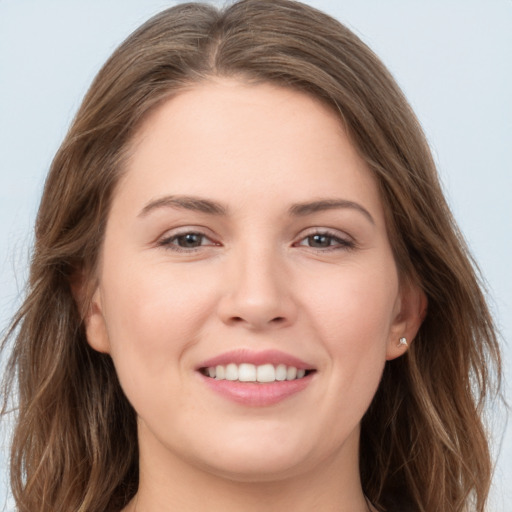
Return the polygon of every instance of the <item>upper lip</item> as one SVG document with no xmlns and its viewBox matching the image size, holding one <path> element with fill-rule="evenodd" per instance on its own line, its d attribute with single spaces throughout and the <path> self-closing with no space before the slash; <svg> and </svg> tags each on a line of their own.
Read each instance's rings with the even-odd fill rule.
<svg viewBox="0 0 512 512">
<path fill-rule="evenodd" d="M 301 369 L 310 370 L 315 368 L 312 365 L 294 356 L 278 350 L 270 350 L 256 351 L 245 349 L 238 349 L 229 351 L 204 361 L 197 365 L 196 370 L 203 368 L 214 367 L 218 365 L 226 365 L 231 363 L 238 364 L 247 363 L 256 365 L 271 364 L 276 365 L 283 364 L 287 366 L 292 366 Z"/>
</svg>

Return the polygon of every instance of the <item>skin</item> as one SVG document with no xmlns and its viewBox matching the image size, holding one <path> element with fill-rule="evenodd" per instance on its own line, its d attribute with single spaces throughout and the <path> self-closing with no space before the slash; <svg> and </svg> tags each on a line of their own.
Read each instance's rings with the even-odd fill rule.
<svg viewBox="0 0 512 512">
<path fill-rule="evenodd" d="M 402 355 L 407 348 L 397 344 L 400 337 L 415 337 L 425 300 L 415 287 L 401 285 L 386 230 L 383 208 L 375 181 L 333 113 L 313 98 L 295 91 L 266 84 L 252 85 L 229 79 L 217 79 L 194 86 L 172 98 L 151 113 L 135 137 L 130 160 L 113 199 L 98 272 L 97 285 L 86 320 L 88 341 L 94 349 L 111 354 L 125 393 L 137 412 L 140 450 L 140 484 L 138 494 L 125 511 L 240 511 L 283 510 L 368 511 L 361 489 L 358 465 L 359 424 L 375 393 L 386 361 Z M 306 389 L 272 406 L 254 407 L 234 402 L 210 390 L 195 369 L 202 361 L 239 347 L 254 351 L 277 349 L 308 362 L 316 371 Z M 187 195 L 219 203 L 228 211 L 220 215 L 175 206 L 148 204 L 163 197 Z M 291 216 L 291 205 L 325 199 L 349 201 L 356 204 Z M 197 248 L 178 247 L 184 240 L 175 236 L 200 232 Z M 323 234 L 320 245 L 312 235 Z"/>
</svg>

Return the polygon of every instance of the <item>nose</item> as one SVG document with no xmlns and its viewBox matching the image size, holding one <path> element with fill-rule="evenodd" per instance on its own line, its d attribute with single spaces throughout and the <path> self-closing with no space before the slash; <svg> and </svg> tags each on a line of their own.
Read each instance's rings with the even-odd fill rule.
<svg viewBox="0 0 512 512">
<path fill-rule="evenodd" d="M 234 256 L 224 277 L 224 293 L 218 304 L 218 314 L 224 323 L 230 325 L 239 325 L 252 330 L 260 330 L 280 328 L 293 324 L 297 316 L 297 305 L 292 295 L 290 277 L 283 264 L 276 256 L 255 252 L 245 256 Z"/>
</svg>

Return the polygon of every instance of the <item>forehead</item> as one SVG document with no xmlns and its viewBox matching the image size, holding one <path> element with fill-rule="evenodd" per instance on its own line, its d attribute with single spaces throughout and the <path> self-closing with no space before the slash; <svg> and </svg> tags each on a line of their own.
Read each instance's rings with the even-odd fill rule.
<svg viewBox="0 0 512 512">
<path fill-rule="evenodd" d="M 218 80 L 194 86 L 176 95 L 159 106 L 147 117 L 134 138 L 121 189 L 122 194 L 131 189 L 131 202 L 139 202 L 141 196 L 150 197 L 165 193 L 200 195 L 213 195 L 217 200 L 233 203 L 257 196 L 263 201 L 273 199 L 281 203 L 287 198 L 295 202 L 337 194 L 353 196 L 349 198 L 372 203 L 374 208 L 380 208 L 380 200 L 374 179 L 351 142 L 335 112 L 313 97 L 291 89 L 268 84 L 253 85 L 230 79 Z"/>
</svg>

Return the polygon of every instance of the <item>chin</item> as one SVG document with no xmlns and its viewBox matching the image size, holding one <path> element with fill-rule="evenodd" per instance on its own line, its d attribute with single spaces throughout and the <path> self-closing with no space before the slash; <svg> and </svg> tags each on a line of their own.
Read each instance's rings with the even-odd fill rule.
<svg viewBox="0 0 512 512">
<path fill-rule="evenodd" d="M 249 483 L 261 483 L 274 482 L 297 476 L 306 470 L 307 465 L 294 454 L 287 456 L 282 455 L 277 456 L 273 453 L 261 454 L 246 454 L 239 454 L 224 458 L 213 465 L 208 465 L 204 467 L 209 473 L 214 474 L 224 479 L 236 482 Z"/>
<path fill-rule="evenodd" d="M 285 479 L 300 474 L 315 465 L 315 459 L 322 460 L 322 455 L 317 447 L 309 446 L 307 436 L 293 435 L 289 430 L 286 437 L 260 432 L 253 432 L 248 435 L 240 436 L 231 435 L 223 440 L 218 439 L 209 446 L 220 447 L 214 451 L 210 450 L 202 450 L 198 462 L 210 472 L 227 479 L 240 482 L 265 482 Z"/>
</svg>

